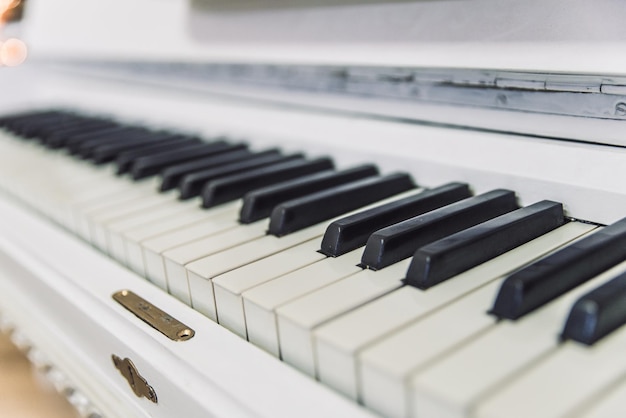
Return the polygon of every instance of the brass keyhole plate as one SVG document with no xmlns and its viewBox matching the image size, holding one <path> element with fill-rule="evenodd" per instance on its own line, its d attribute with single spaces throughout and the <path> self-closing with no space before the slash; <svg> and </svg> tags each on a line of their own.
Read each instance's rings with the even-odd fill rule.
<svg viewBox="0 0 626 418">
<path fill-rule="evenodd" d="M 169 338 L 174 341 L 185 341 L 190 339 L 195 335 L 195 331 L 174 318 L 151 303 L 129 290 L 122 290 L 113 294 L 112 298 L 140 319 Z"/>
</svg>

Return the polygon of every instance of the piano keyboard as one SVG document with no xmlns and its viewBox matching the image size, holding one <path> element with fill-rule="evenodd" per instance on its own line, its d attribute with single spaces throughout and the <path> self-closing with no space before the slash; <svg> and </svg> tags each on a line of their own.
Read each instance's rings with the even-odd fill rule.
<svg viewBox="0 0 626 418">
<path fill-rule="evenodd" d="M 110 120 L 54 110 L 1 117 L 0 187 L 182 302 L 269 353 L 375 413 L 396 417 L 498 417 L 615 416 L 624 399 L 626 363 L 622 354 L 626 341 L 624 298 L 626 289 L 626 220 L 603 226 L 565 217 L 560 202 L 542 201 L 519 208 L 514 191 L 499 189 L 473 196 L 467 184 L 455 182 L 428 189 L 419 187 L 407 173 L 380 174 L 373 164 L 337 170 L 331 158 L 308 159 L 304 154 L 285 154 L 276 148 L 252 152 L 246 144 L 219 137 L 208 141 L 196 137 L 121 124 Z"/>
</svg>

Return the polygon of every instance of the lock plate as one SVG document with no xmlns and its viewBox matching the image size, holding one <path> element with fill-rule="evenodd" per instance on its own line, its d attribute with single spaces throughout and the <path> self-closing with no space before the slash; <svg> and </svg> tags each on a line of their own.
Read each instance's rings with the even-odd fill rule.
<svg viewBox="0 0 626 418">
<path fill-rule="evenodd" d="M 195 335 L 195 331 L 174 318 L 151 303 L 132 292 L 128 290 L 122 290 L 112 295 L 112 298 L 143 321 L 169 338 L 174 341 L 185 341 L 190 339 Z"/>
<path fill-rule="evenodd" d="M 154 403 L 157 403 L 157 394 L 151 385 L 149 385 L 145 378 L 141 376 L 133 362 L 128 358 L 123 359 L 113 353 L 112 358 L 113 364 L 127 381 L 137 397 L 144 397 Z"/>
</svg>

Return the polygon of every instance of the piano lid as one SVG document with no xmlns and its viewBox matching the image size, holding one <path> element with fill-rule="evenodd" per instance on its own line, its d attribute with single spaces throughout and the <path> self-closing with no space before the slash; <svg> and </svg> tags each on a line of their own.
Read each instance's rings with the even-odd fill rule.
<svg viewBox="0 0 626 418">
<path fill-rule="evenodd" d="M 33 46 L 32 53 L 104 58 L 270 63 L 397 66 L 491 69 L 542 72 L 609 74 L 626 74 L 626 57 L 623 53 L 626 42 L 626 7 L 621 0 L 435 0 L 426 1 L 335 0 L 112 0 L 105 2 L 94 0 L 28 0 L 25 36 Z"/>
<path fill-rule="evenodd" d="M 252 103 L 342 114 L 442 125 L 614 145 L 626 146 L 623 127 L 626 116 L 626 55 L 622 53 L 626 44 L 626 7 L 621 0 L 513 0 L 434 0 L 430 1 L 328 0 L 108 0 L 29 0 L 22 28 L 34 62 L 50 59 L 105 76 L 232 97 Z"/>
</svg>

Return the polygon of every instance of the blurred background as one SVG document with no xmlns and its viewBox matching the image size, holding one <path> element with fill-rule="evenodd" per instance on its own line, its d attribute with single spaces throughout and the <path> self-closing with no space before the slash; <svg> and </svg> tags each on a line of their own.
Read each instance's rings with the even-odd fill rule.
<svg viewBox="0 0 626 418">
<path fill-rule="evenodd" d="M 0 66 L 17 66 L 24 62 L 27 56 L 27 49 L 25 44 L 18 34 L 18 24 L 22 19 L 24 10 L 27 0 L 0 0 Z"/>
</svg>

